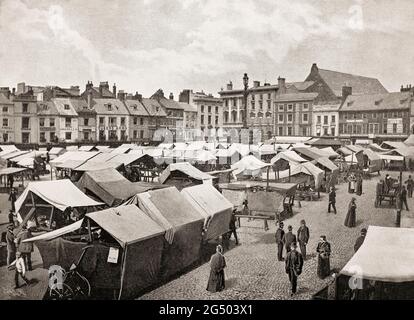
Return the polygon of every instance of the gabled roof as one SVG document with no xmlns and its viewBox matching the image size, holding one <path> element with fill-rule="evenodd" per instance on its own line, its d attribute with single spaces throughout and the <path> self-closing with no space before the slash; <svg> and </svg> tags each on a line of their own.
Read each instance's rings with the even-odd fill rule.
<svg viewBox="0 0 414 320">
<path fill-rule="evenodd" d="M 367 110 L 371 111 L 384 110 L 391 110 L 404 109 L 409 108 L 410 104 L 410 100 L 412 99 L 410 92 L 393 92 L 391 93 L 374 94 L 352 95 L 348 96 L 342 105 L 341 111 L 360 111 Z"/>
<path fill-rule="evenodd" d="M 159 103 L 165 107 L 165 108 L 170 109 L 184 110 L 184 106 L 180 103 L 172 99 L 162 98 L 159 101 Z"/>
<path fill-rule="evenodd" d="M 102 89 L 102 95 L 100 95 L 104 98 L 112 98 L 114 97 L 113 92 L 112 92 L 108 89 L 104 87 Z M 100 88 L 98 87 L 92 87 L 93 90 L 100 94 Z"/>
<path fill-rule="evenodd" d="M 59 115 L 66 116 L 78 116 L 77 112 L 76 111 L 71 102 L 71 99 L 67 98 L 53 98 L 52 100 L 55 105 L 57 110 L 58 110 Z M 69 106 L 65 108 L 65 106 Z"/>
<path fill-rule="evenodd" d="M 387 91 L 378 79 L 334 71 L 322 69 L 319 69 L 319 74 L 321 77 L 330 88 L 334 92 L 336 96 L 341 97 L 342 95 L 342 87 L 346 85 L 352 87 L 352 94 L 366 94 L 383 93 L 387 93 Z"/>
<path fill-rule="evenodd" d="M 55 104 L 51 101 L 40 101 L 42 102 L 37 102 L 37 114 L 40 116 L 44 116 L 59 115 L 59 112 Z"/>
<path fill-rule="evenodd" d="M 140 116 L 149 116 L 149 113 L 139 100 L 125 100 L 124 102 L 126 107 L 131 115 Z"/>
<path fill-rule="evenodd" d="M 201 171 L 187 162 L 183 162 L 179 163 L 173 163 L 171 164 L 160 174 L 159 178 L 159 182 L 163 184 L 169 178 L 172 173 L 172 172 L 177 171 L 182 173 L 193 179 L 202 181 L 207 180 L 211 180 L 215 178 L 215 177 Z"/>
<path fill-rule="evenodd" d="M 159 104 L 157 100 L 153 99 L 145 98 L 143 98 L 141 102 L 144 106 L 148 112 L 150 116 L 161 116 L 165 117 L 166 115 L 165 111 L 161 105 Z"/>
<path fill-rule="evenodd" d="M 118 99 L 114 99 L 96 98 L 98 99 L 93 99 L 93 107 L 98 114 L 119 115 L 129 115 L 129 113 L 126 107 L 122 101 Z M 109 109 L 109 106 L 111 106 L 111 109 Z"/>
<path fill-rule="evenodd" d="M 96 113 L 96 111 L 92 108 L 88 108 L 88 105 L 86 101 L 82 99 L 70 99 L 70 101 L 74 109 L 79 113 Z"/>
</svg>

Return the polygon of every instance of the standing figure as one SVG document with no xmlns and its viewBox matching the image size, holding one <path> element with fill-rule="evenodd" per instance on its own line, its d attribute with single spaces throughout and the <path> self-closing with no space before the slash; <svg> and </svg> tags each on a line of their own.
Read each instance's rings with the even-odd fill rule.
<svg viewBox="0 0 414 320">
<path fill-rule="evenodd" d="M 362 245 L 365 239 L 366 234 L 368 229 L 364 228 L 362 229 L 361 230 L 360 235 L 357 239 L 354 246 L 354 251 L 357 252 L 358 250 Z"/>
<path fill-rule="evenodd" d="M 386 174 L 385 179 L 385 190 L 384 190 L 386 194 L 388 194 L 391 188 L 392 180 L 390 176 L 388 175 L 390 174 Z"/>
<path fill-rule="evenodd" d="M 318 254 L 318 261 L 317 274 L 321 280 L 327 277 L 330 273 L 330 260 L 331 248 L 330 243 L 326 241 L 326 236 L 322 235 L 319 242 L 316 250 Z"/>
<path fill-rule="evenodd" d="M 12 262 L 16 259 L 16 250 L 15 237 L 13 232 L 14 226 L 14 224 L 9 224 L 7 228 L 6 236 L 7 250 L 7 265 L 10 266 Z"/>
<path fill-rule="evenodd" d="M 359 197 L 360 196 L 362 195 L 363 185 L 363 180 L 361 175 L 358 175 L 356 181 L 356 193 Z"/>
<path fill-rule="evenodd" d="M 13 175 L 9 175 L 8 177 L 8 181 L 10 189 L 13 189 L 14 179 Z"/>
<path fill-rule="evenodd" d="M 22 257 L 20 252 L 17 252 L 16 254 L 16 258 L 12 264 L 10 265 L 15 265 L 15 277 L 14 279 L 15 285 L 14 289 L 16 289 L 20 288 L 19 281 L 19 277 L 21 277 L 27 286 L 29 284 L 29 280 L 27 279 L 25 275 L 26 273 L 26 268 L 24 260 Z"/>
<path fill-rule="evenodd" d="M 15 241 L 17 245 L 18 250 L 21 254 L 21 256 L 25 262 L 27 271 L 31 271 L 32 269 L 31 253 L 33 252 L 33 243 L 31 242 L 23 242 L 23 241 L 32 237 L 32 235 L 30 229 L 25 225 L 23 225 L 22 229 L 18 235 L 17 234 L 17 238 Z"/>
<path fill-rule="evenodd" d="M 335 188 L 333 187 L 331 187 L 329 194 L 328 202 L 329 200 L 328 207 L 328 213 L 330 213 L 332 207 L 333 211 L 334 209 L 334 214 L 338 213 L 337 212 L 336 207 L 336 195 Z"/>
<path fill-rule="evenodd" d="M 290 250 L 286 257 L 285 266 L 285 270 L 288 275 L 290 283 L 291 283 L 291 296 L 292 296 L 296 293 L 297 289 L 297 279 L 300 274 L 301 274 L 303 265 L 303 258 L 301 254 L 296 250 L 297 246 L 295 242 L 294 241 L 291 245 Z"/>
<path fill-rule="evenodd" d="M 237 234 L 236 221 L 237 219 L 235 215 L 236 215 L 236 209 L 234 209 L 230 220 L 229 227 L 229 233 L 228 240 L 230 240 L 232 233 L 234 236 L 235 240 L 235 244 L 238 245 L 239 243 Z"/>
<path fill-rule="evenodd" d="M 304 260 L 306 260 L 306 247 L 309 240 L 310 235 L 309 233 L 309 229 L 306 225 L 306 224 L 305 220 L 301 220 L 299 230 L 298 228 L 297 235 L 297 240 L 298 240 L 301 253 Z"/>
<path fill-rule="evenodd" d="M 409 175 L 408 180 L 405 181 L 405 184 L 407 184 L 407 190 L 409 199 L 410 198 L 412 198 L 413 194 L 414 185 L 414 181 L 411 176 L 412 175 Z"/>
<path fill-rule="evenodd" d="M 10 192 L 8 200 L 11 202 L 11 209 L 14 213 L 15 211 L 15 203 L 17 199 L 17 190 L 14 188 L 12 188 Z"/>
<path fill-rule="evenodd" d="M 297 236 L 292 233 L 293 228 L 290 224 L 288 227 L 288 232 L 284 234 L 283 241 L 285 245 L 286 251 L 286 253 L 289 253 L 291 249 L 291 244 L 295 242 L 295 243 L 297 242 L 296 237 Z"/>
<path fill-rule="evenodd" d="M 352 228 L 356 226 L 356 202 L 356 198 L 353 197 L 350 202 L 348 208 L 348 210 L 344 224 L 347 227 Z"/>
<path fill-rule="evenodd" d="M 402 209 L 404 206 L 405 205 L 406 210 L 409 211 L 408 205 L 407 202 L 407 191 L 405 186 L 403 185 L 401 189 L 400 195 L 401 199 Z"/>
<path fill-rule="evenodd" d="M 216 246 L 216 253 L 211 257 L 210 264 L 210 274 L 207 287 L 207 290 L 211 292 L 217 292 L 222 291 L 225 287 L 225 278 L 224 269 L 226 266 L 226 262 L 223 253 L 223 249 L 221 245 Z"/>
<path fill-rule="evenodd" d="M 354 193 L 355 191 L 355 187 L 356 179 L 354 174 L 352 173 L 351 173 L 348 179 L 348 184 L 349 182 L 348 188 L 348 192 L 350 193 Z"/>
<path fill-rule="evenodd" d="M 279 223 L 279 227 L 277 230 L 275 234 L 275 236 L 277 247 L 277 253 L 278 261 L 283 261 L 283 248 L 284 244 L 283 241 L 285 233 L 283 229 L 284 227 L 283 221 Z"/>
</svg>

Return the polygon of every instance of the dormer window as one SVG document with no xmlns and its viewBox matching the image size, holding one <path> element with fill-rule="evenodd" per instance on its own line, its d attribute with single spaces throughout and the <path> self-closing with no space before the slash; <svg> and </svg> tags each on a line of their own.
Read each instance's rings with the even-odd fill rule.
<svg viewBox="0 0 414 320">
<path fill-rule="evenodd" d="M 382 100 L 379 100 L 375 101 L 375 105 L 377 106 L 381 104 L 380 103 L 382 102 Z"/>
<path fill-rule="evenodd" d="M 404 104 L 407 100 L 408 99 L 401 99 L 400 102 L 400 104 Z"/>
<path fill-rule="evenodd" d="M 133 105 L 133 108 L 136 112 L 137 108 L 137 105 Z"/>
<path fill-rule="evenodd" d="M 349 101 L 347 104 L 347 106 L 351 106 L 353 103 L 353 101 Z"/>
<path fill-rule="evenodd" d="M 70 110 L 70 108 L 69 104 L 64 104 L 64 110 Z"/>
<path fill-rule="evenodd" d="M 109 104 L 107 105 L 108 111 L 112 111 L 112 106 L 113 105 Z"/>
</svg>

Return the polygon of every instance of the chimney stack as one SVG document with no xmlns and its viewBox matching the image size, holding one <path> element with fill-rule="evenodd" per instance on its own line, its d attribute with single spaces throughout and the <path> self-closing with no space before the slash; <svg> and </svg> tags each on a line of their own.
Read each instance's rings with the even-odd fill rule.
<svg viewBox="0 0 414 320">
<path fill-rule="evenodd" d="M 260 81 L 253 81 L 253 87 L 256 88 L 260 86 Z"/>
<path fill-rule="evenodd" d="M 172 92 L 170 92 L 169 97 L 170 100 L 174 100 L 174 96 Z"/>
<path fill-rule="evenodd" d="M 87 94 L 87 104 L 89 109 L 92 109 L 92 90 L 93 89 L 89 88 Z"/>
<path fill-rule="evenodd" d="M 279 75 L 278 80 L 278 91 L 280 94 L 284 94 L 286 91 L 286 89 L 285 78 L 281 78 Z"/>
<path fill-rule="evenodd" d="M 227 90 L 230 90 L 228 91 L 233 90 L 233 86 L 232 81 L 228 81 L 230 82 L 227 84 Z"/>
<path fill-rule="evenodd" d="M 113 96 L 116 97 L 117 90 L 116 85 L 114 82 L 113 89 Z"/>
<path fill-rule="evenodd" d="M 342 101 L 343 101 L 350 95 L 352 95 L 352 87 L 348 85 L 344 85 L 342 88 Z"/>
<path fill-rule="evenodd" d="M 123 90 L 119 90 L 118 93 L 117 98 L 122 101 L 126 100 L 125 99 L 126 94 Z"/>
</svg>

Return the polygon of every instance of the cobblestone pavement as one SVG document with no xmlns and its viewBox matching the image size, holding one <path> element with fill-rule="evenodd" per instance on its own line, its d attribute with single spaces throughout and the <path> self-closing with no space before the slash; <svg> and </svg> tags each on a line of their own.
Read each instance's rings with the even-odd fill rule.
<svg viewBox="0 0 414 320">
<path fill-rule="evenodd" d="M 139 299 L 290 299 L 290 286 L 287 275 L 284 270 L 284 262 L 277 262 L 274 235 L 276 228 L 273 223 L 267 233 L 263 229 L 263 221 L 254 221 L 248 222 L 244 219 L 241 226 L 238 230 L 241 242 L 240 246 L 234 247 L 225 253 L 227 266 L 225 270 L 226 282 L 226 289 L 219 293 L 212 294 L 205 290 L 209 274 L 209 264 L 205 263 L 197 268 L 162 286 L 140 297 Z M 360 229 L 369 225 L 388 226 L 394 226 L 395 216 L 395 210 L 390 208 L 374 208 L 375 186 L 380 176 L 374 176 L 369 180 L 364 180 L 362 196 L 351 195 L 347 191 L 347 184 L 342 183 L 337 188 L 337 215 L 327 213 L 327 194 L 321 194 L 321 200 L 312 202 L 302 202 L 302 208 L 294 207 L 295 215 L 284 222 L 286 231 L 288 225 L 292 225 L 296 233 L 301 219 L 305 219 L 310 229 L 311 237 L 308 246 L 308 259 L 304 264 L 303 272 L 298 281 L 298 294 L 292 299 L 308 299 L 331 281 L 330 277 L 322 281 L 316 276 L 317 260 L 315 251 L 320 234 L 325 234 L 332 247 L 331 268 L 339 271 L 353 255 L 353 246 L 356 239 L 359 235 Z M 352 229 L 348 228 L 343 225 L 347 211 L 348 204 L 352 196 L 357 197 L 357 227 Z M 414 201 L 408 198 L 409 206 L 413 206 Z M 390 175 L 397 177 L 398 172 L 391 172 Z M 409 173 L 404 173 L 403 178 L 407 178 Z M 380 174 L 383 178 L 386 172 Z"/>
</svg>

